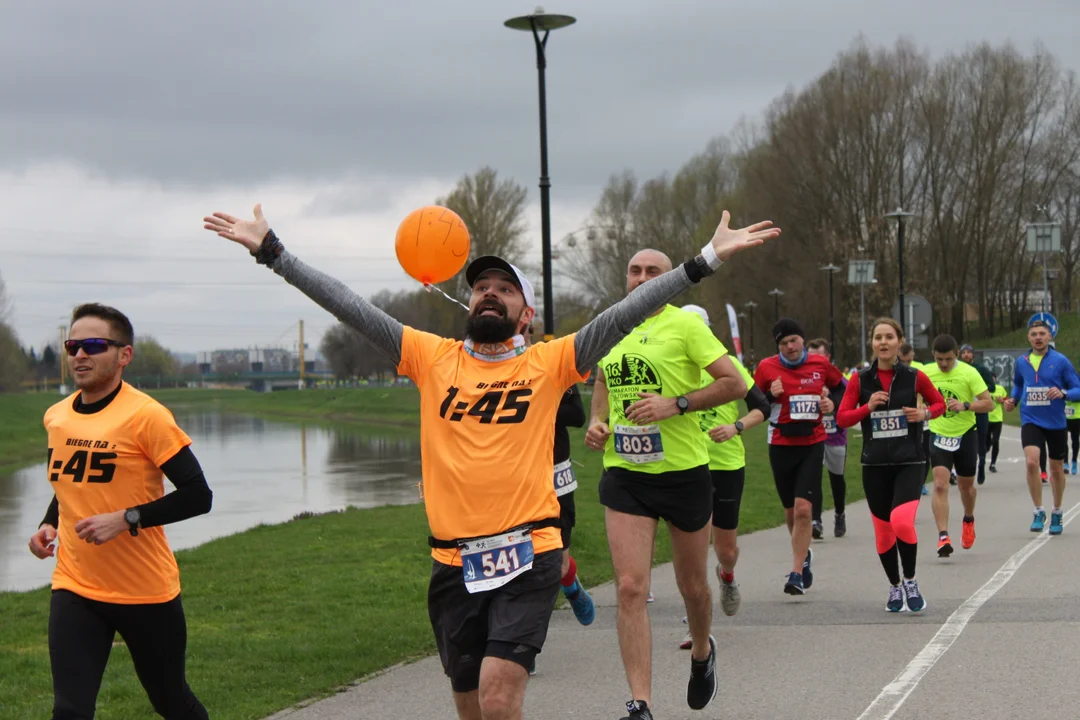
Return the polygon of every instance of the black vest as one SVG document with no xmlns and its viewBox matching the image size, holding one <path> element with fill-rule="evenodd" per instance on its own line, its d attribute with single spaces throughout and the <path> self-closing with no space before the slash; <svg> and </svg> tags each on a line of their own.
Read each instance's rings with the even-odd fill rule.
<svg viewBox="0 0 1080 720">
<path fill-rule="evenodd" d="M 908 422 L 908 435 L 893 438 L 873 439 L 871 417 L 862 420 L 863 446 L 861 461 L 863 465 L 891 465 L 918 464 L 924 462 L 922 421 Z M 906 407 L 917 407 L 918 395 L 916 388 L 917 371 L 898 361 L 894 366 L 894 373 L 888 404 L 877 407 L 876 411 L 899 409 Z M 860 391 L 859 405 L 867 405 L 873 393 L 884 390 L 878 377 L 878 367 L 876 359 L 870 366 L 858 372 Z"/>
</svg>

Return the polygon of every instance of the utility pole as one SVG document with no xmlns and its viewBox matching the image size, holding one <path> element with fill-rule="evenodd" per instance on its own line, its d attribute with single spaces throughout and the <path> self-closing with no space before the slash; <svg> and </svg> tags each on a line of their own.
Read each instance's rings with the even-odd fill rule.
<svg viewBox="0 0 1080 720">
<path fill-rule="evenodd" d="M 60 392 L 64 393 L 66 382 L 66 350 L 65 346 L 67 329 L 65 325 L 59 326 L 60 336 L 59 348 L 56 356 L 60 371 Z"/>
<path fill-rule="evenodd" d="M 299 322 L 299 389 L 303 389 L 305 385 L 305 358 L 304 327 L 302 318 Z"/>
</svg>

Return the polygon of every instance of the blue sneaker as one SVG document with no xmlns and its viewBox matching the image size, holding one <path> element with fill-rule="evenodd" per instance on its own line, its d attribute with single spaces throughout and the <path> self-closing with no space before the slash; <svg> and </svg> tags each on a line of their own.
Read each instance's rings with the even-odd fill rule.
<svg viewBox="0 0 1080 720">
<path fill-rule="evenodd" d="M 1044 510 L 1034 511 L 1034 519 L 1030 527 L 1031 532 L 1041 532 L 1043 531 L 1046 519 L 1046 514 Z"/>
<path fill-rule="evenodd" d="M 905 606 L 904 601 L 904 596 L 903 592 L 899 586 L 890 586 L 889 595 L 886 607 L 886 611 L 892 613 L 902 612 Z"/>
<path fill-rule="evenodd" d="M 1075 476 L 1076 475 L 1078 474 L 1078 465 L 1077 461 L 1073 461 L 1071 464 L 1071 474 Z"/>
<path fill-rule="evenodd" d="M 570 588 L 563 587 L 563 592 L 570 604 L 575 616 L 581 625 L 588 626 L 594 621 L 595 615 L 595 606 L 591 597 L 575 577 L 575 584 Z"/>
<path fill-rule="evenodd" d="M 908 610 L 912 612 L 918 612 L 924 610 L 926 606 L 925 598 L 921 595 L 916 579 L 906 579 L 902 581 L 902 586 Z"/>
<path fill-rule="evenodd" d="M 804 589 L 809 589 L 813 583 L 813 575 L 811 567 L 812 559 L 812 550 L 809 550 L 803 564 L 802 579 L 802 584 Z"/>
<path fill-rule="evenodd" d="M 804 595 L 803 576 L 799 573 L 795 572 L 791 572 L 784 587 L 784 593 L 791 595 Z"/>
<path fill-rule="evenodd" d="M 1052 511 L 1051 514 L 1049 533 L 1051 535 L 1060 535 L 1063 530 L 1063 513 L 1059 510 L 1057 511 Z"/>
<path fill-rule="evenodd" d="M 929 494 L 929 492 L 926 484 L 923 484 L 921 488 L 921 494 L 925 496 Z"/>
</svg>

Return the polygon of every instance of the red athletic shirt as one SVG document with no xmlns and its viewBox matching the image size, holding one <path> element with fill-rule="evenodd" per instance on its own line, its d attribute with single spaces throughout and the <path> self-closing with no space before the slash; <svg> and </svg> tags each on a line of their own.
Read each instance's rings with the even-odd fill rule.
<svg viewBox="0 0 1080 720">
<path fill-rule="evenodd" d="M 821 422 L 821 412 L 814 413 L 812 396 L 817 397 L 819 404 L 823 388 L 837 389 L 845 382 L 842 373 L 823 356 L 811 354 L 799 367 L 791 369 L 783 365 L 777 356 L 765 358 L 758 366 L 754 375 L 755 384 L 770 398 L 771 408 L 768 443 L 780 446 L 806 446 L 826 441 L 826 432 Z M 812 434 L 796 436 L 784 436 L 775 426 L 801 422 L 816 422 Z M 782 380 L 784 391 L 779 397 L 770 395 L 770 387 L 777 377 Z M 797 418 L 791 418 L 793 410 Z"/>
<path fill-rule="evenodd" d="M 855 373 L 848 381 L 847 389 L 836 414 L 837 427 L 847 428 L 859 424 L 871 413 L 870 405 L 859 406 L 860 390 L 859 374 Z M 931 413 L 931 417 L 936 418 L 945 412 L 945 401 L 941 394 L 925 374 L 920 370 L 916 370 L 916 391 L 923 399 Z M 894 370 L 878 368 L 878 377 L 883 390 L 888 392 L 894 377 Z"/>
</svg>

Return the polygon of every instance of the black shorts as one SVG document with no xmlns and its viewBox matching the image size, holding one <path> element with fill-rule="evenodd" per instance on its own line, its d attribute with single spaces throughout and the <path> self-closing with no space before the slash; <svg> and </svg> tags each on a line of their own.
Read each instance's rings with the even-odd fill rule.
<svg viewBox="0 0 1080 720">
<path fill-rule="evenodd" d="M 943 467 L 950 471 L 954 469 L 958 477 L 973 477 L 977 474 L 979 441 L 977 429 L 974 425 L 960 439 L 960 445 L 956 451 L 943 450 L 936 445 L 937 435 L 932 435 L 930 449 L 930 458 L 932 468 Z"/>
<path fill-rule="evenodd" d="M 576 524 L 576 515 L 575 490 L 558 497 L 560 508 L 560 521 L 563 550 L 569 550 L 571 546 L 572 533 L 574 525 Z"/>
<path fill-rule="evenodd" d="M 824 441 L 805 446 L 769 445 L 769 459 L 777 492 L 784 508 L 789 509 L 794 508 L 796 497 L 813 502 L 815 496 L 821 492 L 821 472 L 824 459 Z"/>
<path fill-rule="evenodd" d="M 1052 460 L 1065 460 L 1068 452 L 1068 428 L 1056 429 L 1046 429 L 1032 423 L 1024 423 L 1021 428 L 1021 439 L 1023 447 L 1041 447 L 1045 444 L 1048 458 Z"/>
<path fill-rule="evenodd" d="M 638 472 L 618 467 L 609 468 L 604 471 L 599 484 L 599 495 L 602 506 L 627 514 L 665 520 L 680 531 L 695 532 L 707 526 L 712 512 L 713 484 L 709 468 L 706 464 L 690 469 L 653 474 Z"/>
<path fill-rule="evenodd" d="M 536 555 L 531 569 L 501 587 L 484 592 L 470 593 L 465 586 L 462 568 L 434 562 L 428 592 L 429 616 L 444 670 L 455 692 L 468 692 L 479 688 L 481 663 L 486 656 L 502 658 L 530 668 L 544 644 L 560 583 L 562 558 L 561 550 L 552 550 Z"/>
<path fill-rule="evenodd" d="M 723 530 L 734 530 L 738 528 L 739 515 L 745 480 L 745 467 L 734 470 L 710 470 L 713 489 L 712 522 L 714 527 Z"/>
</svg>

